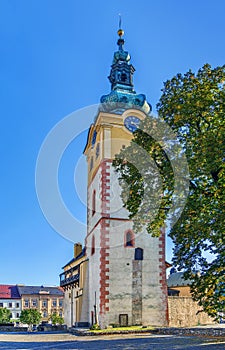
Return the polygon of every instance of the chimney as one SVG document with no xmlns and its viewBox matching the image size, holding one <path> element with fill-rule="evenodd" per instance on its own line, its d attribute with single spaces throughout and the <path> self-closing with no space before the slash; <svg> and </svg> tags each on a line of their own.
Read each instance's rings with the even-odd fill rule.
<svg viewBox="0 0 225 350">
<path fill-rule="evenodd" d="M 82 250 L 82 244 L 80 243 L 75 243 L 74 246 L 74 258 L 78 258 L 76 257 L 79 256 L 81 254 Z"/>
</svg>

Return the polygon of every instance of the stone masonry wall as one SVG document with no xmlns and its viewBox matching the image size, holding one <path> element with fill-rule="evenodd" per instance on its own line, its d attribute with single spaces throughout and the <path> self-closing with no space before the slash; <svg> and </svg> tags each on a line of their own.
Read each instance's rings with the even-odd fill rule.
<svg viewBox="0 0 225 350">
<path fill-rule="evenodd" d="M 0 332 L 24 332 L 28 330 L 28 327 L 14 327 L 13 323 L 12 325 L 0 325 Z"/>
<path fill-rule="evenodd" d="M 196 313 L 201 310 L 200 306 L 190 297 L 168 297 L 169 320 L 169 327 L 188 327 L 209 324 L 213 324 L 214 322 L 212 318 L 208 316 L 205 312 Z"/>
</svg>

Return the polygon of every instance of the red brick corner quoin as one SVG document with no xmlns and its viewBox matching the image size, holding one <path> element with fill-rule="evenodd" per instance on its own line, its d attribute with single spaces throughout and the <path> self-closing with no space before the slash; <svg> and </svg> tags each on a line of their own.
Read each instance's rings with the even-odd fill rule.
<svg viewBox="0 0 225 350">
<path fill-rule="evenodd" d="M 103 219 L 101 221 L 100 246 L 100 290 L 100 314 L 104 314 L 104 313 L 109 311 L 109 274 L 108 276 L 109 270 L 109 232 L 110 224 L 108 219 L 110 216 L 110 161 L 104 160 L 101 165 L 101 175 L 102 179 L 101 184 L 102 184 L 101 193 L 101 200 L 102 204 L 101 211 L 102 211 L 101 215 Z"/>
<path fill-rule="evenodd" d="M 162 302 L 165 308 L 166 312 L 165 316 L 167 324 L 168 326 L 169 320 L 168 304 L 167 295 L 167 290 L 166 271 L 165 252 L 165 228 L 162 228 L 161 231 L 159 239 L 159 267 L 161 272 L 160 273 L 160 278 L 159 282 L 161 287 L 162 295 L 164 296 Z"/>
</svg>

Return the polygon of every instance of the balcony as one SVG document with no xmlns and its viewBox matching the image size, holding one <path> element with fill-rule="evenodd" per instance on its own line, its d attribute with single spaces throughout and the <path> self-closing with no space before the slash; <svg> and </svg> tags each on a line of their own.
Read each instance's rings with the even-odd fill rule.
<svg viewBox="0 0 225 350">
<path fill-rule="evenodd" d="M 76 274 L 69 277 L 66 277 L 66 276 L 64 273 L 60 275 L 60 286 L 63 287 L 71 284 L 75 284 L 79 282 L 79 274 Z"/>
</svg>

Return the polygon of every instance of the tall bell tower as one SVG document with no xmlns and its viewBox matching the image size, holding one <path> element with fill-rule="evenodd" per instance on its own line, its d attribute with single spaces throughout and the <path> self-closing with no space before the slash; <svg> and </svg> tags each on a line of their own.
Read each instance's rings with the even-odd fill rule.
<svg viewBox="0 0 225 350">
<path fill-rule="evenodd" d="M 119 29 L 118 33 L 119 37 L 117 42 L 118 48 L 114 55 L 109 78 L 111 85 L 111 92 L 101 97 L 101 103 L 93 124 L 90 127 L 87 142 L 84 153 L 86 155 L 88 170 L 88 201 L 87 234 L 85 242 L 88 265 L 86 293 L 86 313 L 89 323 L 99 323 L 102 328 L 111 324 L 130 325 L 167 325 L 167 294 L 165 264 L 165 238 L 163 233 L 159 238 L 151 237 L 146 231 L 135 233 L 127 211 L 124 207 L 120 195 L 121 191 L 117 176 L 112 165 L 112 161 L 117 153 L 129 144 L 140 121 L 147 117 L 151 107 L 144 94 L 137 94 L 134 89 L 133 80 L 134 68 L 130 61 L 130 55 L 124 48 L 123 30 Z"/>
</svg>

